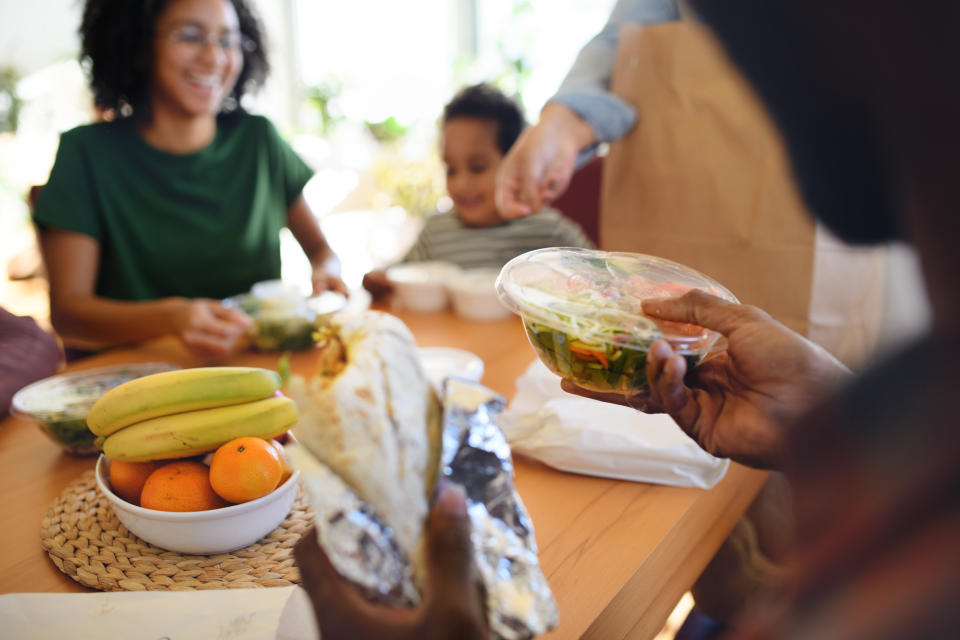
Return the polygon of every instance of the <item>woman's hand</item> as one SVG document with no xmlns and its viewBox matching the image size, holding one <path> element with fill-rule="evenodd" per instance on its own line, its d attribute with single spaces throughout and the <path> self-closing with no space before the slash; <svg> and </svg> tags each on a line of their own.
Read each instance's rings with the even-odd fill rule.
<svg viewBox="0 0 960 640">
<path fill-rule="evenodd" d="M 839 380 L 849 374 L 849 370 L 825 350 L 792 331 L 755 307 L 727 302 L 695 289 L 677 298 L 646 300 L 643 310 L 651 316 L 673 321 L 696 324 L 720 332 L 726 339 L 726 349 L 710 355 L 689 373 L 683 357 L 674 353 L 664 340 L 656 341 L 650 348 L 645 369 L 652 393 L 644 399 L 586 393 L 565 382 L 564 389 L 603 400 L 643 407 L 647 413 L 666 412 L 709 453 L 757 467 L 776 468 L 781 460 L 783 423 L 797 417 Z"/>
<path fill-rule="evenodd" d="M 466 513 L 465 494 L 461 487 L 450 484 L 440 491 L 427 522 L 428 584 L 423 603 L 418 609 L 400 609 L 370 603 L 352 584 L 339 575 L 318 543 L 316 531 L 311 528 L 294 547 L 294 555 L 306 590 L 313 605 L 321 635 L 324 640 L 353 640 L 357 638 L 451 640 L 478 640 L 488 638 L 486 618 L 473 565 L 469 518 Z"/>
<path fill-rule="evenodd" d="M 253 323 L 252 319 L 239 309 L 224 306 L 218 301 L 207 299 L 181 299 L 174 317 L 174 332 L 183 343 L 195 354 L 207 357 L 223 357 L 244 349 L 247 345 L 248 333 Z"/>
<path fill-rule="evenodd" d="M 332 273 L 325 267 L 319 267 L 312 270 L 312 289 L 314 296 L 326 291 L 334 291 L 345 295 L 349 295 L 348 288 L 341 278 L 336 273 Z"/>
<path fill-rule="evenodd" d="M 567 188 L 574 170 L 578 151 L 591 145 L 595 138 L 592 128 L 569 108 L 558 104 L 550 104 L 543 109 L 538 124 L 525 130 L 512 147 L 498 168 L 496 192 L 495 196 L 498 210 L 505 219 L 512 219 L 537 212 L 541 207 L 559 197 Z"/>
</svg>

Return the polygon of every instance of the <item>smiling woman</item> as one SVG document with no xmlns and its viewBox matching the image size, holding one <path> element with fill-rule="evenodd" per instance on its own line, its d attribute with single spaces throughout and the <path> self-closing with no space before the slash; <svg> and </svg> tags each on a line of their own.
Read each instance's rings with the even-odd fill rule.
<svg viewBox="0 0 960 640">
<path fill-rule="evenodd" d="M 165 70 L 160 62 L 164 59 L 163 40 L 179 46 L 181 57 L 189 60 L 199 57 L 203 43 L 218 43 L 230 62 L 233 74 L 223 86 L 226 102 L 222 106 L 227 110 L 235 109 L 244 94 L 260 89 L 269 71 L 260 23 L 247 2 L 219 0 L 200 2 L 181 0 L 147 3 L 141 1 L 89 0 L 86 4 L 81 26 L 83 58 L 90 66 L 90 82 L 96 105 L 107 113 L 134 114 L 141 120 L 148 120 L 152 100 L 156 97 L 151 90 L 157 75 Z M 214 113 L 222 108 L 216 103 Z"/>
<path fill-rule="evenodd" d="M 87 63 L 95 102 L 107 121 L 78 127 L 62 135 L 55 164 L 34 211 L 50 279 L 51 320 L 68 345 L 100 347 L 174 334 L 197 353 L 217 357 L 243 347 L 250 320 L 238 309 L 224 307 L 218 299 L 245 292 L 257 281 L 280 278 L 280 229 L 288 226 L 311 262 L 314 290 L 344 289 L 336 260 L 301 193 L 312 172 L 264 117 L 247 114 L 240 105 L 243 94 L 262 85 L 268 68 L 259 23 L 245 0 L 87 0 L 82 21 L 83 60 Z"/>
</svg>

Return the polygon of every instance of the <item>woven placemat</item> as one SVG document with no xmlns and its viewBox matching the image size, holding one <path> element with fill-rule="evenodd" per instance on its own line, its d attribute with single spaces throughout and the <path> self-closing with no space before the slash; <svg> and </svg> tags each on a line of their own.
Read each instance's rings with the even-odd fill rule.
<svg viewBox="0 0 960 640">
<path fill-rule="evenodd" d="M 189 590 L 289 586 L 301 582 L 292 554 L 293 547 L 312 522 L 313 510 L 308 506 L 301 486 L 288 518 L 272 532 L 254 544 L 231 553 L 212 555 L 189 555 L 162 549 L 140 539 L 123 526 L 97 487 L 93 470 L 81 474 L 52 504 L 41 521 L 41 545 L 59 570 L 84 586 L 104 591 Z"/>
</svg>

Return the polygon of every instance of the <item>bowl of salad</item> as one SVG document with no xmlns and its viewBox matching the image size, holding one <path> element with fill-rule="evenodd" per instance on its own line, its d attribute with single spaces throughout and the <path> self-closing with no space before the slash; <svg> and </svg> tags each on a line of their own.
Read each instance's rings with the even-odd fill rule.
<svg viewBox="0 0 960 640">
<path fill-rule="evenodd" d="M 650 393 L 645 371 L 648 348 L 656 340 L 665 338 L 675 352 L 686 358 L 689 368 L 697 365 L 720 336 L 715 332 L 695 325 L 665 321 L 646 316 L 640 304 L 646 299 L 676 296 L 695 288 L 733 302 L 738 301 L 726 288 L 702 273 L 673 261 L 647 255 L 572 248 L 547 248 L 526 253 L 513 259 L 503 267 L 497 280 L 497 291 L 502 302 L 520 316 L 533 349 L 548 368 L 584 389 L 600 392 L 612 392 L 635 396 Z"/>
<path fill-rule="evenodd" d="M 130 380 L 147 375 L 179 368 L 165 363 L 133 363 L 92 369 L 53 376 L 36 382 L 18 391 L 12 399 L 11 413 L 18 418 L 35 422 L 44 433 L 68 453 L 75 455 L 92 455 L 100 452 L 95 445 L 96 436 L 87 428 L 86 418 L 90 408 L 105 392 Z"/>
<path fill-rule="evenodd" d="M 231 297 L 223 301 L 225 305 L 240 308 L 253 319 L 252 342 L 257 349 L 264 351 L 300 350 L 312 347 L 314 343 L 313 335 L 323 317 L 340 310 L 346 305 L 346 297 L 338 292 L 328 291 L 308 298 L 296 287 L 278 280 L 255 283 L 249 293 Z"/>
</svg>

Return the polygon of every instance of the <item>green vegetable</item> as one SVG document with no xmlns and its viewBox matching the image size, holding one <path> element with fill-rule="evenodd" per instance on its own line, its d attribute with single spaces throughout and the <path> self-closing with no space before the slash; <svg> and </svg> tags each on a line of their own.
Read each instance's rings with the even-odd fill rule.
<svg viewBox="0 0 960 640">
<path fill-rule="evenodd" d="M 601 392 L 635 393 L 649 390 L 645 371 L 648 347 L 655 337 L 645 345 L 639 348 L 620 345 L 613 342 L 592 343 L 535 322 L 524 322 L 530 342 L 543 362 L 557 374 L 586 389 Z M 699 362 L 700 356 L 696 354 L 682 354 L 687 361 L 689 371 Z"/>
<path fill-rule="evenodd" d="M 290 351 L 285 351 L 278 360 L 278 372 L 281 377 L 281 384 L 285 386 L 291 378 L 292 374 L 290 363 Z"/>
<path fill-rule="evenodd" d="M 290 307 L 283 304 L 279 305 L 256 299 L 248 295 L 231 298 L 232 304 L 238 307 L 253 318 L 255 326 L 253 337 L 253 342 L 258 349 L 265 351 L 299 350 L 308 348 L 313 345 L 312 335 L 315 330 L 314 313 L 298 307 Z"/>
<path fill-rule="evenodd" d="M 275 320 L 256 319 L 256 334 L 253 340 L 258 348 L 264 350 L 298 350 L 307 348 L 313 345 L 312 335 L 315 330 L 314 324 L 305 319 L 295 317 Z"/>
<path fill-rule="evenodd" d="M 85 418 L 74 418 L 48 419 L 42 423 L 48 434 L 72 453 L 79 454 L 88 454 L 97 452 L 95 442 L 96 436 L 88 429 Z"/>
</svg>

